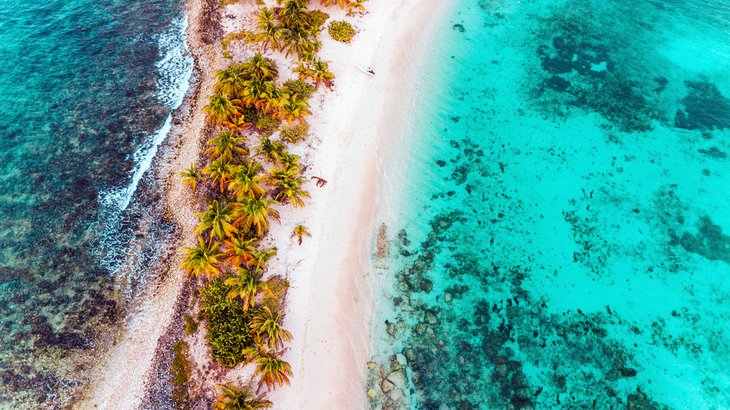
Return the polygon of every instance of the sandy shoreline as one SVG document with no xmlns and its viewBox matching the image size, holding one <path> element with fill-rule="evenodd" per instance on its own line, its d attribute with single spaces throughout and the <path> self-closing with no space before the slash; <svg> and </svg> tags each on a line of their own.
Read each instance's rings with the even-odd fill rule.
<svg viewBox="0 0 730 410">
<path fill-rule="evenodd" d="M 312 198 L 304 209 L 282 209 L 282 222 L 271 227 L 270 242 L 280 250 L 277 258 L 271 262 L 270 273 L 288 276 L 291 286 L 288 296 L 285 325 L 294 335 L 294 340 L 283 358 L 291 363 L 295 375 L 290 386 L 284 386 L 270 396 L 277 409 L 366 408 L 366 365 L 371 353 L 370 338 L 373 284 L 371 258 L 376 230 L 376 198 L 382 194 L 383 175 L 379 168 L 383 161 L 395 160 L 397 155 L 381 147 L 399 138 L 404 126 L 399 104 L 412 103 L 412 90 L 418 70 L 410 64 L 424 54 L 427 44 L 417 40 L 444 6 L 428 7 L 418 0 L 400 2 L 367 2 L 368 14 L 361 17 L 344 17 L 344 12 L 331 7 L 326 10 L 335 19 L 348 19 L 360 32 L 350 45 L 334 42 L 323 32 L 321 58 L 330 62 L 330 69 L 336 76 L 334 91 L 321 90 L 313 97 L 312 138 L 306 147 L 293 147 L 292 152 L 301 155 L 304 163 L 311 165 L 306 175 L 322 177 L 330 182 L 323 189 L 308 185 Z M 131 320 L 123 337 L 97 371 L 89 399 L 80 408 L 139 408 L 149 387 L 149 378 L 155 371 L 157 347 L 172 319 L 185 282 L 175 259 L 161 284 L 152 292 Z M 188 46 L 195 57 L 198 86 L 188 98 L 189 115 L 182 126 L 182 136 L 175 160 L 166 165 L 170 179 L 165 197 L 167 210 L 181 228 L 182 245 L 192 244 L 197 221 L 194 202 L 182 185 L 178 172 L 197 160 L 204 127 L 203 107 L 213 89 L 213 73 L 231 62 L 222 57 L 219 40 L 224 33 L 219 32 L 209 10 L 217 0 L 188 0 Z M 242 3 L 225 7 L 220 12 L 224 32 L 239 29 L 257 8 L 254 4 Z M 291 229 L 302 222 L 313 234 L 299 247 L 290 236 Z M 356 70 L 355 64 L 369 64 L 379 72 L 373 79 Z M 223 376 L 236 379 L 247 374 L 245 369 L 236 369 Z M 201 386 L 203 396 L 212 394 L 212 386 Z M 198 368 L 210 365 L 197 357 Z"/>
<path fill-rule="evenodd" d="M 312 157 L 315 168 L 330 184 L 323 190 L 313 189 L 311 203 L 298 221 L 304 221 L 313 233 L 313 238 L 299 249 L 291 246 L 281 253 L 286 259 L 285 266 L 296 266 L 288 299 L 289 307 L 285 324 L 296 336 L 285 358 L 292 364 L 295 374 L 292 384 L 277 390 L 272 397 L 277 409 L 354 409 L 367 407 L 366 392 L 367 363 L 372 354 L 371 337 L 373 303 L 378 301 L 379 279 L 373 275 L 372 259 L 379 221 L 375 219 L 379 209 L 378 198 L 384 194 L 398 194 L 384 189 L 387 184 L 382 167 L 397 169 L 402 166 L 388 163 L 399 159 L 395 152 L 410 117 L 404 114 L 403 104 L 413 104 L 413 91 L 419 72 L 417 64 L 427 51 L 427 43 L 418 38 L 426 35 L 444 7 L 424 7 L 423 1 L 412 0 L 400 2 L 367 2 L 369 14 L 357 20 L 358 35 L 348 47 L 325 38 L 321 54 L 337 77 L 335 92 L 325 94 L 323 104 L 325 111 L 315 111 L 312 122 L 313 131 L 324 140 Z M 373 79 L 357 71 L 355 64 L 372 65 L 378 74 Z"/>
</svg>

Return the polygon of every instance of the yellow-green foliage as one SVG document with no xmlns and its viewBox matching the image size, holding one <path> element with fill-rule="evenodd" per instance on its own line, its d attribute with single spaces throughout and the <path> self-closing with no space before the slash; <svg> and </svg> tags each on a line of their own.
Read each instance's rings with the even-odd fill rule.
<svg viewBox="0 0 730 410">
<path fill-rule="evenodd" d="M 255 126 L 260 133 L 265 136 L 270 136 L 278 129 L 282 122 L 280 119 L 272 117 L 271 115 L 264 115 L 259 117 L 255 124 Z"/>
<path fill-rule="evenodd" d="M 198 326 L 197 322 L 190 316 L 185 316 L 184 319 L 184 329 L 187 334 L 190 335 L 194 334 L 197 330 Z"/>
<path fill-rule="evenodd" d="M 255 313 L 255 308 L 244 311 L 238 299 L 231 299 L 227 297 L 232 288 L 224 284 L 224 278 L 217 278 L 209 283 L 206 287 L 201 290 L 201 311 L 205 313 L 208 344 L 211 351 L 211 355 L 214 360 L 229 368 L 234 367 L 243 361 L 244 357 L 242 350 L 247 347 L 251 347 L 253 342 L 249 326 L 250 321 Z"/>
<path fill-rule="evenodd" d="M 280 135 L 282 139 L 290 143 L 296 143 L 300 141 L 305 140 L 309 136 L 310 128 L 309 123 L 305 123 L 291 127 L 284 127 L 281 131 Z"/>
<path fill-rule="evenodd" d="M 283 85 L 282 89 L 284 93 L 289 94 L 297 95 L 301 100 L 308 100 L 311 96 L 315 90 L 314 86 L 310 84 L 300 80 L 287 80 Z"/>
<path fill-rule="evenodd" d="M 354 29 L 350 23 L 343 21 L 332 21 L 328 27 L 328 31 L 330 35 L 334 40 L 342 42 L 349 43 L 356 33 L 355 29 Z"/>
<path fill-rule="evenodd" d="M 221 44 L 224 57 L 231 59 L 232 55 L 228 51 L 230 44 L 234 41 L 238 41 L 243 40 L 247 42 L 251 41 L 252 35 L 251 31 L 243 30 L 242 31 L 229 33 L 221 40 Z"/>
<path fill-rule="evenodd" d="M 328 13 L 322 12 L 318 10 L 313 10 L 310 14 L 312 25 L 318 32 L 322 30 L 322 26 L 326 20 L 330 17 Z"/>
<path fill-rule="evenodd" d="M 189 349 L 187 343 L 181 340 L 176 343 L 173 347 L 173 351 L 174 355 L 172 365 L 170 371 L 171 375 L 172 393 L 172 398 L 175 405 L 176 409 L 186 410 L 190 408 L 189 404 L 188 389 L 188 385 L 192 371 L 192 366 L 188 357 Z"/>
</svg>

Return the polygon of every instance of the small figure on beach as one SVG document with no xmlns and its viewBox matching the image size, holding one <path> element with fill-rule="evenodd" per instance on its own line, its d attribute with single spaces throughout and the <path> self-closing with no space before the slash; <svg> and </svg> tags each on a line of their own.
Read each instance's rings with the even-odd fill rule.
<svg viewBox="0 0 730 410">
<path fill-rule="evenodd" d="M 371 76 L 373 76 L 375 75 L 375 71 L 371 67 L 363 65 L 358 65 L 358 68 L 363 72 Z"/>
<path fill-rule="evenodd" d="M 322 178 L 316 176 L 312 176 L 311 179 L 316 181 L 316 186 L 319 187 L 324 187 L 327 183 L 327 181 Z"/>
</svg>

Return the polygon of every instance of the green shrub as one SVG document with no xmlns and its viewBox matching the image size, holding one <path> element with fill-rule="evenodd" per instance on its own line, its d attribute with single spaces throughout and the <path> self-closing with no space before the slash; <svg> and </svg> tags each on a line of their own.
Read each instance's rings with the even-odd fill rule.
<svg viewBox="0 0 730 410">
<path fill-rule="evenodd" d="M 342 42 L 349 43 L 351 39 L 355 36 L 356 32 L 350 23 L 343 21 L 334 21 L 329 24 L 328 29 L 329 34 L 334 40 Z"/>
<path fill-rule="evenodd" d="M 277 130 L 281 124 L 281 119 L 272 117 L 271 115 L 264 115 L 259 117 L 255 124 L 255 126 L 261 134 L 265 136 L 269 136 L 273 134 Z"/>
<path fill-rule="evenodd" d="M 254 308 L 244 311 L 238 299 L 231 299 L 227 297 L 231 287 L 224 284 L 224 279 L 218 278 L 209 283 L 201 292 L 201 310 L 205 313 L 208 344 L 210 348 L 212 358 L 226 367 L 233 368 L 244 360 L 242 350 L 253 345 L 253 341 L 250 332 L 249 323 L 255 312 Z"/>
<path fill-rule="evenodd" d="M 172 385 L 172 398 L 175 404 L 175 409 L 189 409 L 188 385 L 192 372 L 192 365 L 188 357 L 189 351 L 189 345 L 181 340 L 173 345 L 173 351 L 174 355 L 172 365 L 170 370 L 171 376 L 170 381 Z"/>
<path fill-rule="evenodd" d="M 262 298 L 260 308 L 269 307 L 270 310 L 275 311 L 279 309 L 280 303 L 284 300 L 290 284 L 288 280 L 279 277 L 271 278 L 268 283 L 271 294 L 266 293 Z"/>
<path fill-rule="evenodd" d="M 330 17 L 327 13 L 317 10 L 310 11 L 311 25 L 317 32 L 321 31 L 323 25 L 326 20 Z"/>
<path fill-rule="evenodd" d="M 300 141 L 305 140 L 309 136 L 310 128 L 309 124 L 305 123 L 303 124 L 291 127 L 284 127 L 281 131 L 281 138 L 286 141 L 290 143 L 296 143 Z"/>
<path fill-rule="evenodd" d="M 298 96 L 302 100 L 308 100 L 311 96 L 315 90 L 314 86 L 310 84 L 300 80 L 288 80 L 283 84 L 282 91 L 286 94 L 293 94 Z"/>
<path fill-rule="evenodd" d="M 197 330 L 198 326 L 197 322 L 190 316 L 185 316 L 184 319 L 184 329 L 187 334 L 190 335 L 194 334 Z"/>
<path fill-rule="evenodd" d="M 228 33 L 221 41 L 222 50 L 224 58 L 233 59 L 232 54 L 228 53 L 228 49 L 230 45 L 233 41 L 238 41 L 243 40 L 248 43 L 252 42 L 253 35 L 250 31 L 242 30 L 243 31 Z"/>
</svg>

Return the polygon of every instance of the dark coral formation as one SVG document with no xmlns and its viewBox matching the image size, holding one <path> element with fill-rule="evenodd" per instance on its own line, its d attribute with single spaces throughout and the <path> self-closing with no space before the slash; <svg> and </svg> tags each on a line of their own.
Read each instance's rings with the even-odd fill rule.
<svg viewBox="0 0 730 410">
<path fill-rule="evenodd" d="M 608 328 L 621 320 L 608 305 L 605 312 L 587 313 L 577 310 L 554 313 L 545 301 L 532 296 L 524 282 L 532 276 L 536 266 L 503 264 L 498 253 L 506 251 L 495 244 L 493 235 L 501 229 L 511 230 L 509 210 L 497 210 L 507 206 L 514 213 L 521 205 L 503 192 L 490 193 L 502 200 L 483 202 L 484 209 L 470 208 L 470 198 L 485 198 L 483 192 L 490 192 L 494 187 L 471 185 L 479 179 L 483 184 L 487 175 L 499 175 L 505 167 L 498 162 L 476 168 L 474 160 L 485 154 L 478 145 L 465 139 L 449 143 L 454 152 L 449 161 L 452 171 L 444 170 L 447 179 L 463 187 L 472 186 L 459 209 L 434 215 L 428 225 L 430 229 L 417 240 L 405 230 L 398 231 L 392 245 L 403 267 L 395 276 L 396 295 L 392 301 L 398 315 L 386 321 L 386 332 L 400 348 L 392 353 L 405 362 L 409 382 L 400 387 L 385 376 L 371 380 L 371 396 L 384 395 L 385 399 L 373 399 L 373 407 L 398 408 L 403 405 L 399 388 L 407 395 L 415 395 L 420 406 L 425 409 L 454 408 L 498 408 L 521 409 L 548 408 L 620 408 L 650 400 L 645 396 L 629 395 L 620 385 L 639 387 L 635 378 L 641 369 L 634 363 L 632 353 L 609 336 Z M 608 245 L 595 230 L 596 216 L 574 203 L 563 215 L 572 226 L 575 241 L 583 247 L 574 260 L 597 273 L 602 272 Z M 454 196 L 435 194 L 436 200 L 454 201 Z"/>
<path fill-rule="evenodd" d="M 571 3 L 567 9 L 554 10 L 560 17 L 543 20 L 537 39 L 539 45 L 536 50 L 544 76 L 534 76 L 539 81 L 535 85 L 534 102 L 546 112 L 560 112 L 562 107 L 576 107 L 588 112 L 596 112 L 620 130 L 630 132 L 644 132 L 652 129 L 655 121 L 664 122 L 668 120 L 657 102 L 670 81 L 662 75 L 652 74 L 651 68 L 654 62 L 639 58 L 647 53 L 639 39 L 646 32 L 639 30 L 633 33 L 626 33 L 624 21 L 602 20 L 597 16 L 586 18 L 579 10 L 590 5 L 579 6 Z"/>
<path fill-rule="evenodd" d="M 705 216 L 701 218 L 698 225 L 696 235 L 685 231 L 680 237 L 672 232 L 672 244 L 680 246 L 689 252 L 695 253 L 711 260 L 720 260 L 730 263 L 730 236 L 724 234 L 721 227 L 713 223 L 710 218 Z"/>
<path fill-rule="evenodd" d="M 681 128 L 695 130 L 709 130 L 730 128 L 730 99 L 722 95 L 716 86 L 706 81 L 684 81 L 688 91 L 688 95 L 679 101 L 684 106 L 684 110 L 680 109 L 677 110 L 674 119 L 676 127 Z"/>
<path fill-rule="evenodd" d="M 542 68 L 549 73 L 555 75 L 572 73 L 574 71 L 583 76 L 603 78 L 610 72 L 614 72 L 615 64 L 610 57 L 606 46 L 602 44 L 594 44 L 590 42 L 568 37 L 563 37 L 558 35 L 553 38 L 551 43 L 552 48 L 545 45 L 540 46 L 537 51 L 541 61 Z"/>
</svg>

